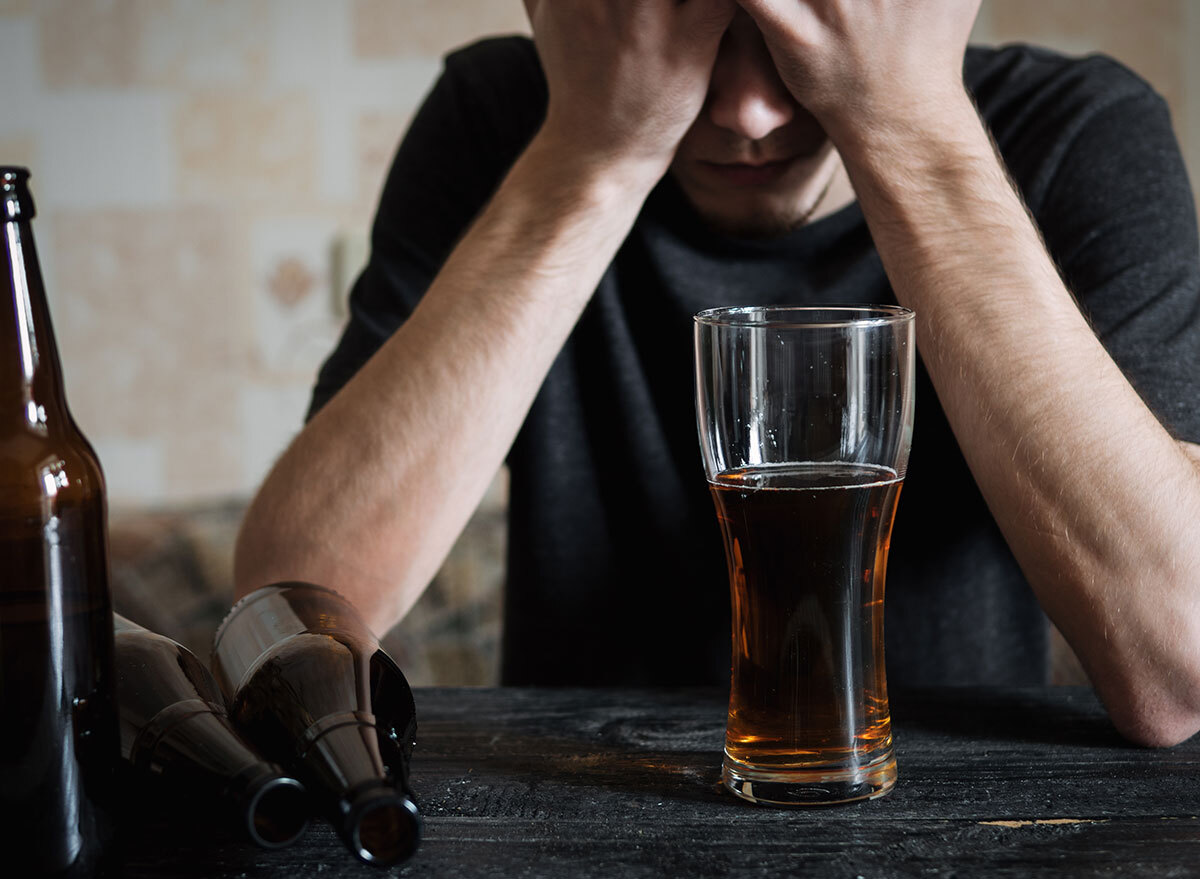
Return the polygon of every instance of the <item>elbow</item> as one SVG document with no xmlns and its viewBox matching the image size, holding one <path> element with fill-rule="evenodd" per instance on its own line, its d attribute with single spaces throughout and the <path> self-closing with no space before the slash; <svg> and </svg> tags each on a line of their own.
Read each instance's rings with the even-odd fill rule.
<svg viewBox="0 0 1200 879">
<path fill-rule="evenodd" d="M 236 601 L 258 588 L 284 578 L 273 576 L 273 559 L 277 554 L 274 550 L 275 540 L 270 528 L 266 524 L 256 501 L 251 504 L 244 517 L 236 537 L 233 556 L 233 597 Z"/>
<path fill-rule="evenodd" d="M 1105 642 L 1093 641 L 1084 665 L 1117 731 L 1130 742 L 1144 747 L 1161 748 L 1176 746 L 1200 733 L 1200 596 L 1195 593 L 1196 576 L 1173 579 L 1169 573 L 1163 575 L 1152 606 L 1144 604 L 1135 613 L 1133 606 L 1122 620 L 1114 615 L 1105 622 Z M 1188 571 L 1199 570 L 1188 565 Z"/>
<path fill-rule="evenodd" d="M 256 588 L 253 584 L 256 580 L 252 560 L 256 554 L 250 549 L 244 525 L 236 539 L 233 558 L 233 601 L 237 601 Z"/>
<path fill-rule="evenodd" d="M 1200 732 L 1200 674 L 1189 676 L 1185 684 L 1178 675 L 1165 679 L 1177 686 L 1165 686 L 1163 680 L 1130 687 L 1120 696 L 1102 696 L 1113 724 L 1121 735 L 1132 743 L 1148 748 L 1164 748 L 1178 745 Z"/>
<path fill-rule="evenodd" d="M 1120 716 L 1115 712 L 1111 713 L 1114 724 L 1121 735 L 1134 744 L 1149 748 L 1166 748 L 1175 746 L 1189 739 L 1200 730 L 1200 714 L 1179 712 L 1165 713 L 1144 713 L 1131 716 Z"/>
</svg>

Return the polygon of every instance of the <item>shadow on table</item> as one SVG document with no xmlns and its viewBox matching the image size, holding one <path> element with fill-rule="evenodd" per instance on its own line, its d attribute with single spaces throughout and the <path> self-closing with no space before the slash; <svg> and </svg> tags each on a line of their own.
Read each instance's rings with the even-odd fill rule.
<svg viewBox="0 0 1200 879">
<path fill-rule="evenodd" d="M 535 688 L 504 691 L 502 701 L 475 705 L 472 711 L 455 711 L 451 702 L 438 704 L 438 719 L 422 724 L 413 767 L 430 781 L 421 793 L 426 802 L 460 814 L 523 808 L 538 802 L 540 795 L 554 796 L 554 789 L 586 787 L 635 797 L 642 805 L 655 806 L 661 801 L 727 802 L 733 798 L 722 793 L 720 778 L 727 693 L 710 688 L 609 691 L 599 690 L 556 690 L 551 700 Z M 450 787 L 440 790 L 428 773 L 442 776 Z M 471 773 L 468 781 L 460 778 L 464 767 Z M 511 796 L 512 804 L 496 800 Z"/>
<path fill-rule="evenodd" d="M 1018 742 L 1079 747 L 1133 747 L 1116 732 L 1103 707 L 1089 687 L 1060 687 L 1040 689 L 979 689 L 971 687 L 929 689 L 897 689 L 890 694 L 890 703 L 894 726 L 898 729 L 964 739 Z"/>
<path fill-rule="evenodd" d="M 459 815 L 507 815 L 523 817 L 570 813 L 574 809 L 628 808 L 632 798 L 639 806 L 656 808 L 665 802 L 754 807 L 726 793 L 719 782 L 725 723 L 724 695 L 715 692 L 665 693 L 583 691 L 555 694 L 552 711 L 535 690 L 510 693 L 504 702 L 475 707 L 474 711 L 447 712 L 450 702 L 439 705 L 438 719 L 423 726 L 413 770 L 420 774 L 418 793 L 431 809 Z M 941 689 L 896 691 L 891 701 L 896 730 L 908 752 L 978 749 L 979 743 L 1055 746 L 1071 749 L 1126 748 L 1090 689 Z M 577 797 L 581 788 L 592 789 L 592 796 Z M 610 801 L 605 792 L 620 794 Z"/>
<path fill-rule="evenodd" d="M 384 875 L 379 870 L 359 863 L 345 847 L 325 819 L 314 817 L 302 837 L 289 847 L 267 851 L 254 845 L 220 803 L 187 805 L 174 798 L 142 798 L 133 794 L 136 789 L 123 791 L 119 811 L 119 825 L 113 870 L 103 875 L 117 879 L 211 879 L 215 877 L 237 877 L 243 879 L 277 879 L 282 876 L 305 876 L 315 869 L 331 879 L 362 879 Z"/>
<path fill-rule="evenodd" d="M 705 688 L 692 690 L 552 691 L 549 697 L 534 689 L 508 691 L 503 703 L 475 704 L 472 711 L 456 710 L 453 701 L 441 701 L 433 712 L 435 719 L 425 723 L 413 764 L 418 795 L 433 814 L 538 818 L 590 810 L 603 815 L 606 809 L 657 809 L 663 806 L 734 808 L 761 813 L 763 808 L 739 799 L 724 789 L 721 778 L 728 691 Z"/>
<path fill-rule="evenodd" d="M 617 742 L 540 734 L 506 736 L 504 740 L 510 749 L 507 753 L 490 755 L 478 764 L 477 782 L 502 780 L 506 787 L 520 786 L 532 793 L 561 785 L 618 791 L 624 799 L 630 796 L 648 801 L 670 800 L 697 803 L 727 802 L 736 799 L 724 793 L 720 783 L 721 749 L 700 751 L 650 750 Z M 454 806 L 471 812 L 472 791 L 454 791 Z"/>
</svg>

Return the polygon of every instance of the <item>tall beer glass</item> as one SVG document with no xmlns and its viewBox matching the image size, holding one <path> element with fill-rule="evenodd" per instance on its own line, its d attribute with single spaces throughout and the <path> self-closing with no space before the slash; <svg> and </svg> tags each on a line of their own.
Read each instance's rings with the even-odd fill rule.
<svg viewBox="0 0 1200 879">
<path fill-rule="evenodd" d="M 909 454 L 913 419 L 914 313 L 898 306 L 720 308 L 702 312 L 694 318 L 698 428 L 704 465 L 724 538 L 732 599 L 732 676 L 723 770 L 724 785 L 743 799 L 772 804 L 832 803 L 882 796 L 896 781 L 884 662 L 883 604 L 885 573 L 892 524 Z"/>
</svg>

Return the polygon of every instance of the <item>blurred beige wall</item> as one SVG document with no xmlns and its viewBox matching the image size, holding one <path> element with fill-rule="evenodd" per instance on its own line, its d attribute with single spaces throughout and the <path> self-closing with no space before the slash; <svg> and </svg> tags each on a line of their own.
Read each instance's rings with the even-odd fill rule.
<svg viewBox="0 0 1200 879">
<path fill-rule="evenodd" d="M 1107 53 L 1137 72 L 1167 99 L 1188 166 L 1194 192 L 1200 190 L 1200 3 L 1195 0 L 985 0 L 972 39 L 985 44 L 1024 42 L 1039 44 L 1070 54 Z"/>
<path fill-rule="evenodd" d="M 347 279 L 357 265 L 383 173 L 408 119 L 437 73 L 441 54 L 480 35 L 525 29 L 520 0 L 0 0 L 0 163 L 28 164 L 40 213 L 35 225 L 74 411 L 103 458 L 114 506 L 172 504 L 251 493 L 300 424 L 315 370 L 338 336 Z M 1179 0 L 997 0 L 985 5 L 975 36 L 982 41 L 1037 41 L 1073 52 L 1108 51 L 1144 75 L 1169 99 L 1196 179 L 1200 163 L 1200 52 L 1200 4 Z"/>
<path fill-rule="evenodd" d="M 102 457 L 113 506 L 168 504 L 250 494 L 302 422 L 316 368 L 333 346 L 344 318 L 345 276 L 357 269 L 382 177 L 410 116 L 437 74 L 441 54 L 482 34 L 521 30 L 526 20 L 517 0 L 0 0 L 0 163 L 28 165 L 38 214 L 35 225 L 73 412 Z M 339 272 L 338 255 L 356 264 Z"/>
</svg>

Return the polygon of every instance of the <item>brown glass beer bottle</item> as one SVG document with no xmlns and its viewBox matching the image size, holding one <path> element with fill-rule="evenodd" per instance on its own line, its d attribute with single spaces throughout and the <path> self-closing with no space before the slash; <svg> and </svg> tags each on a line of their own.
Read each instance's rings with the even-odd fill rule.
<svg viewBox="0 0 1200 879">
<path fill-rule="evenodd" d="M 208 669 L 187 649 L 171 639 L 148 630 L 116 614 L 115 619 L 115 673 L 122 756 L 139 790 L 149 790 L 153 796 L 141 798 L 146 805 L 167 801 L 175 811 L 189 812 L 204 821 L 206 811 L 224 812 L 255 843 L 265 848 L 282 848 L 298 839 L 308 824 L 308 799 L 302 785 L 257 753 L 235 733 L 227 717 L 222 697 Z"/>
<path fill-rule="evenodd" d="M 412 692 L 399 668 L 382 649 L 352 605 L 331 589 L 294 581 L 268 586 L 251 593 L 237 603 L 216 634 L 212 667 L 236 726 L 269 757 L 297 773 L 317 799 L 348 847 L 362 861 L 384 867 L 399 862 L 415 852 L 420 830 L 419 815 L 408 786 L 408 768 L 416 732 L 415 707 Z"/>
<path fill-rule="evenodd" d="M 0 167 L 0 201 L 4 233 L 4 299 L 0 306 L 0 719 L 0 849 L 13 876 L 83 876 L 93 874 L 111 835 L 113 780 L 118 755 L 116 717 L 112 694 L 113 625 L 108 580 L 104 478 L 94 451 L 76 426 L 69 411 L 31 227 L 34 209 L 24 168 Z"/>
</svg>

